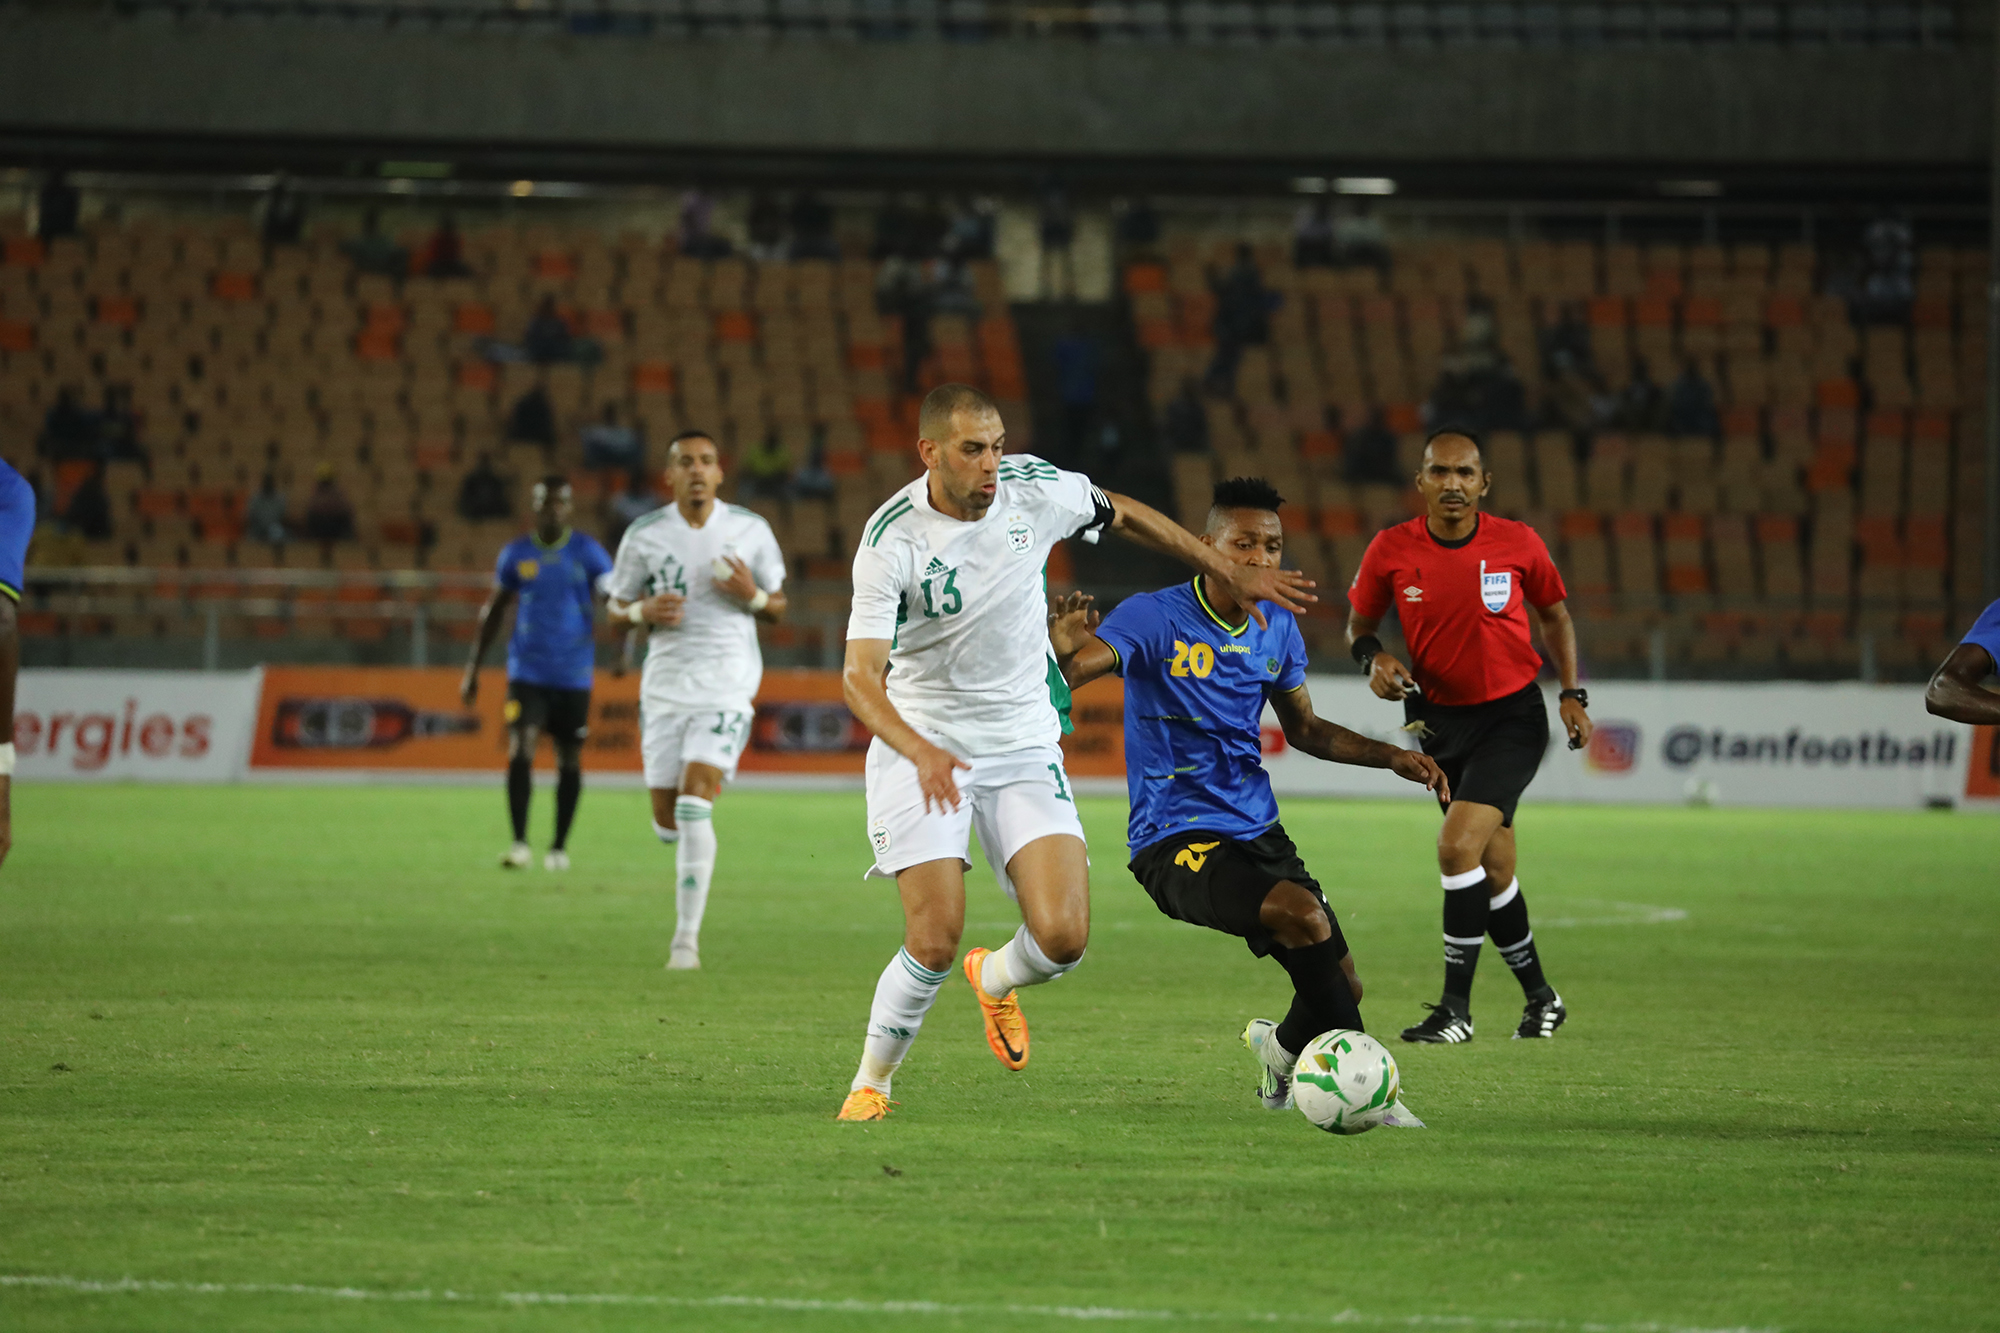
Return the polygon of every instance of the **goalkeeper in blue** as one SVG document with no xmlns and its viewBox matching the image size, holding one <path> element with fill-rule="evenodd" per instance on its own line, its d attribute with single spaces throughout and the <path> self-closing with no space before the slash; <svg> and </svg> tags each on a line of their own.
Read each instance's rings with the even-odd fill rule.
<svg viewBox="0 0 2000 1333">
<path fill-rule="evenodd" d="M 1270 703 L 1292 748 L 1326 761 L 1385 768 L 1448 799 L 1446 776 L 1429 756 L 1364 737 L 1315 715 L 1305 683 L 1306 652 L 1293 614 L 1267 601 L 1245 608 L 1206 576 L 1165 590 L 1131 596 L 1100 622 L 1086 594 L 1074 594 L 1054 604 L 1049 639 L 1072 690 L 1109 672 L 1123 677 L 1131 871 L 1166 916 L 1242 938 L 1255 956 L 1273 958 L 1290 975 L 1294 998 L 1284 1020 L 1252 1019 L 1242 1037 L 1259 1064 L 1261 1104 L 1274 1111 L 1292 1105 L 1291 1073 L 1299 1053 L 1315 1036 L 1333 1029 L 1362 1030 L 1360 980 L 1334 912 L 1282 826 L 1260 748 L 1264 704 Z M 1202 540 L 1240 566 L 1278 567 L 1285 548 L 1278 493 L 1262 479 L 1240 478 L 1217 484 Z M 1399 1104 L 1384 1123 L 1404 1128 L 1422 1125 Z"/>
</svg>

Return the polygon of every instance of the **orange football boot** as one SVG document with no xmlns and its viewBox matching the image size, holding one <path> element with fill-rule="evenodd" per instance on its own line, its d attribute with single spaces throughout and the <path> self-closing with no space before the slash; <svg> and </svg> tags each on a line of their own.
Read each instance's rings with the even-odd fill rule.
<svg viewBox="0 0 2000 1333">
<path fill-rule="evenodd" d="M 964 971 L 982 1011 L 986 1036 L 989 1046 L 1001 1064 L 1009 1070 L 1020 1071 L 1029 1060 L 1029 1031 L 1014 990 L 999 1000 L 992 999 L 983 990 L 980 978 L 984 961 L 990 951 L 984 948 L 973 948 L 964 958 Z"/>
</svg>

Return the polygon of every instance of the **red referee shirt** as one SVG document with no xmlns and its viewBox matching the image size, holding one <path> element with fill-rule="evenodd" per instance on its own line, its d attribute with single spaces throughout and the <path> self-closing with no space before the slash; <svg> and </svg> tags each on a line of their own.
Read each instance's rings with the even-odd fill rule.
<svg viewBox="0 0 2000 1333">
<path fill-rule="evenodd" d="M 1434 536 L 1421 516 L 1381 531 L 1371 540 L 1349 591 L 1350 605 L 1362 615 L 1379 620 L 1393 603 L 1412 657 L 1409 665 L 1429 702 L 1454 706 L 1484 703 L 1519 691 L 1536 678 L 1542 662 L 1531 641 L 1527 605 L 1546 606 L 1566 599 L 1566 589 L 1540 535 L 1528 524 L 1482 513 L 1471 537 L 1449 545 Z"/>
</svg>

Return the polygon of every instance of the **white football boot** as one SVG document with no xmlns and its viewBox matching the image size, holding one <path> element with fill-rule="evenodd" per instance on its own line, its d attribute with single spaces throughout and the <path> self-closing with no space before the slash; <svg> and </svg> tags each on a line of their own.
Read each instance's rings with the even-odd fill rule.
<svg viewBox="0 0 2000 1333">
<path fill-rule="evenodd" d="M 1294 1106 L 1292 1090 L 1293 1064 L 1285 1059 L 1275 1037 L 1276 1024 L 1270 1020 L 1252 1019 L 1242 1033 L 1242 1041 L 1257 1059 L 1260 1067 L 1258 1094 L 1263 1108 L 1271 1110 L 1284 1110 Z"/>
<path fill-rule="evenodd" d="M 676 939 L 671 946 L 669 959 L 665 965 L 667 970 L 700 970 L 700 960 L 698 943 Z"/>
<path fill-rule="evenodd" d="M 500 858 L 500 866 L 505 869 L 523 869 L 533 867 L 533 851 L 526 842 L 515 842 L 507 853 Z"/>
<path fill-rule="evenodd" d="M 570 860 L 565 850 L 559 849 L 551 849 L 544 855 L 543 866 L 546 871 L 566 871 L 570 869 Z"/>
</svg>

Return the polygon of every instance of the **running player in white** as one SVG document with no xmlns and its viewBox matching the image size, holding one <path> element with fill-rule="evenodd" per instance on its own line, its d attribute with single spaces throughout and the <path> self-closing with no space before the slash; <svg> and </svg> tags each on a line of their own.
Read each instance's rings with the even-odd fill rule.
<svg viewBox="0 0 2000 1333">
<path fill-rule="evenodd" d="M 970 385 L 947 384 L 931 391 L 922 405 L 918 451 L 926 471 L 878 509 L 864 530 L 855 559 L 843 683 L 847 707 L 875 734 L 866 761 L 868 828 L 875 859 L 868 875 L 896 879 L 906 918 L 905 942 L 878 980 L 860 1066 L 837 1118 L 865 1121 L 888 1115 L 891 1082 L 957 956 L 964 919 L 964 872 L 973 828 L 1002 888 L 1018 903 L 1024 924 L 1003 948 L 969 950 L 963 967 L 982 1008 L 988 1044 L 1005 1068 L 1018 1070 L 1028 1062 L 1028 1033 L 1014 990 L 1054 980 L 1078 965 L 1089 938 L 1088 860 L 1058 743 L 1069 696 L 1049 647 L 1044 565 L 1053 545 L 1080 532 L 1092 541 L 1106 528 L 1186 562 L 1251 609 L 1261 600 L 1302 612 L 1312 583 L 1296 572 L 1234 564 L 1156 511 L 1031 456 L 1004 457 L 1004 427 L 992 401 Z"/>
<path fill-rule="evenodd" d="M 651 627 L 641 684 L 642 752 L 656 835 L 675 847 L 677 920 L 667 967 L 678 971 L 699 968 L 699 933 L 718 851 L 711 810 L 724 782 L 733 777 L 749 734 L 763 667 L 755 621 L 776 622 L 785 611 L 784 557 L 767 522 L 751 510 L 717 502 L 722 473 L 716 443 L 706 433 L 688 430 L 670 442 L 666 474 L 674 502 L 631 523 L 620 542 L 609 586 L 609 614 Z"/>
</svg>

